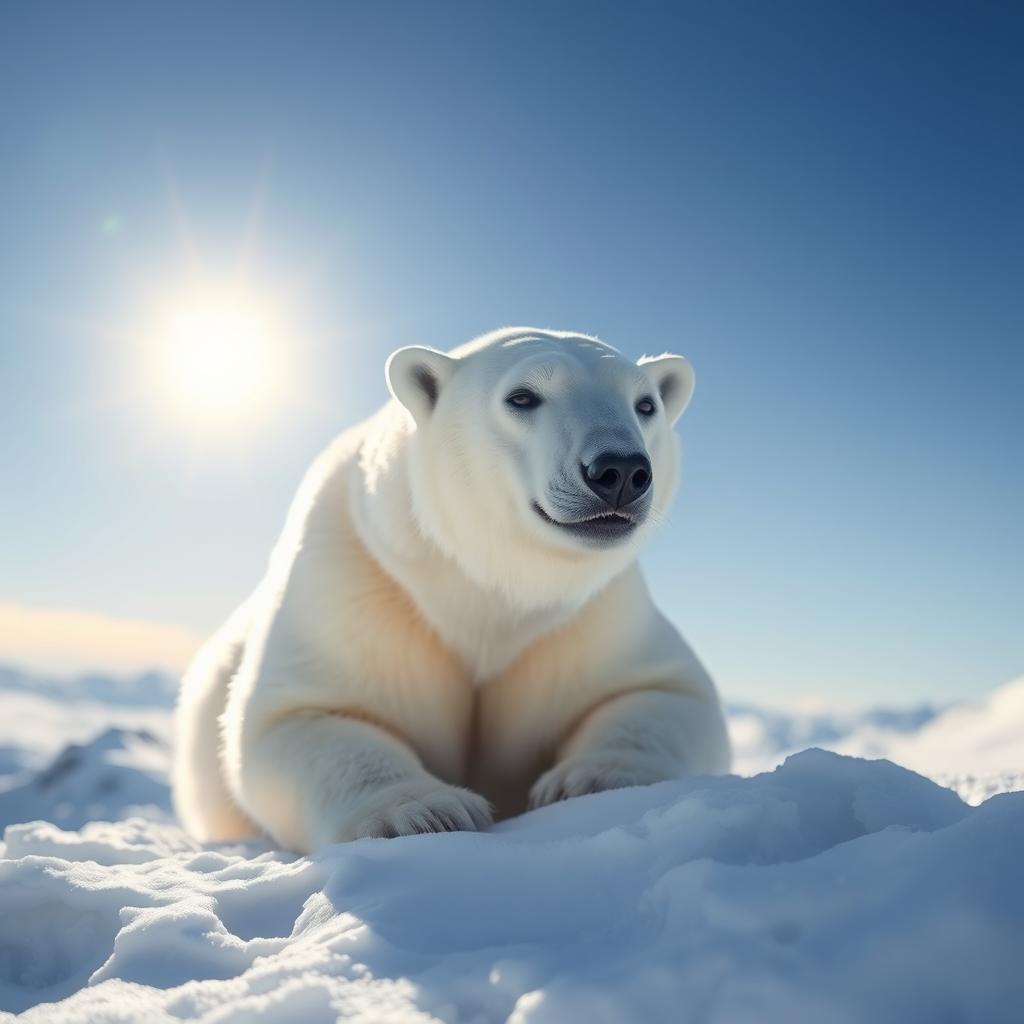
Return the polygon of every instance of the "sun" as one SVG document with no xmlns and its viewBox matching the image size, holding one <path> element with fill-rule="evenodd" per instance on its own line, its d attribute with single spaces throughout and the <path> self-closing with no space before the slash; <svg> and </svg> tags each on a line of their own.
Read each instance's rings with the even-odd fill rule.
<svg viewBox="0 0 1024 1024">
<path fill-rule="evenodd" d="M 166 302 L 150 340 L 150 366 L 163 402 L 174 415 L 199 423 L 224 422 L 236 423 L 268 415 L 284 396 L 288 374 L 287 343 L 272 309 L 252 295 L 231 290 L 203 289 Z"/>
</svg>

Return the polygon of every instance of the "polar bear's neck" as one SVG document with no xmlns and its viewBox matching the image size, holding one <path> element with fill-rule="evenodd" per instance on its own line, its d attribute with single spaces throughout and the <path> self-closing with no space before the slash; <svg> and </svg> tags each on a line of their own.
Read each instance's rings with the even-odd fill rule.
<svg viewBox="0 0 1024 1024">
<path fill-rule="evenodd" d="M 387 409 L 370 422 L 349 480 L 349 506 L 357 533 L 372 556 L 410 597 L 423 617 L 458 656 L 475 682 L 482 685 L 508 667 L 518 654 L 538 638 L 565 622 L 577 610 L 577 605 L 549 606 L 527 609 L 517 605 L 498 590 L 485 588 L 473 580 L 422 533 L 415 517 L 406 463 L 409 448 Z"/>
</svg>

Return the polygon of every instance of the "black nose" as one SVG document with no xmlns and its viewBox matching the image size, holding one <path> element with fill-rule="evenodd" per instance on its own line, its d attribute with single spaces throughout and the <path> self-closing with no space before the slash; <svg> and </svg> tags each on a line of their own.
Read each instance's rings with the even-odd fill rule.
<svg viewBox="0 0 1024 1024">
<path fill-rule="evenodd" d="M 598 456 L 588 465 L 581 466 L 584 479 L 590 489 L 615 509 L 627 506 L 645 493 L 651 486 L 653 474 L 649 459 L 642 453 L 623 455 L 607 452 Z"/>
</svg>

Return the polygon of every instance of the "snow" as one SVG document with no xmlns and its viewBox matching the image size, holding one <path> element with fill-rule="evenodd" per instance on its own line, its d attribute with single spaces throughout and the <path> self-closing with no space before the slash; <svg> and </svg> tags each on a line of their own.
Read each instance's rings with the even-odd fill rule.
<svg viewBox="0 0 1024 1024">
<path fill-rule="evenodd" d="M 138 816 L 156 820 L 168 820 L 171 814 L 168 786 L 169 749 L 149 731 L 109 728 L 88 744 L 70 744 L 44 769 L 30 774 L 22 781 L 16 780 L 0 793 L 0 823 L 21 822 L 41 817 L 68 828 L 78 828 L 95 819 L 110 820 Z"/>
<path fill-rule="evenodd" d="M 88 676 L 66 680 L 42 678 L 0 665 L 0 789 L 5 777 L 44 767 L 66 744 L 86 742 L 108 727 L 146 731 L 167 743 L 170 735 L 170 714 L 176 695 L 176 684 L 169 677 L 153 673 L 127 678 Z"/>
<path fill-rule="evenodd" d="M 532 812 L 483 834 L 458 833 L 342 844 L 313 857 L 299 857 L 258 844 L 201 847 L 179 831 L 169 814 L 166 787 L 167 689 L 151 681 L 121 690 L 117 704 L 101 686 L 77 686 L 66 700 L 59 688 L 6 686 L 0 673 L 0 704 L 33 697 L 37 735 L 0 721 L 0 743 L 20 751 L 0 771 L 0 824 L 7 823 L 0 865 L 0 1007 L 28 1022 L 178 1021 L 549 1022 L 853 1022 L 1018 1021 L 1024 996 L 1024 791 L 996 795 L 977 806 L 904 766 L 810 749 L 754 777 L 707 777 L 594 795 Z M 1024 679 L 975 704 L 934 711 L 795 716 L 744 708 L 731 716 L 742 765 L 777 761 L 787 745 L 818 736 L 839 747 L 902 750 L 930 773 L 953 775 L 968 796 L 1016 785 L 1024 762 Z M 85 740 L 71 707 L 108 710 L 100 734 Z M 62 728 L 65 749 L 40 770 L 43 750 L 52 755 Z"/>
<path fill-rule="evenodd" d="M 871 709 L 857 713 L 788 714 L 749 707 L 733 708 L 729 718 L 737 771 L 746 775 L 774 767 L 790 754 L 813 744 L 854 756 L 891 759 L 956 790 L 969 803 L 976 804 L 999 792 L 1024 789 L 1024 677 L 1020 677 L 978 700 L 937 711 L 924 706 L 906 711 Z"/>
</svg>

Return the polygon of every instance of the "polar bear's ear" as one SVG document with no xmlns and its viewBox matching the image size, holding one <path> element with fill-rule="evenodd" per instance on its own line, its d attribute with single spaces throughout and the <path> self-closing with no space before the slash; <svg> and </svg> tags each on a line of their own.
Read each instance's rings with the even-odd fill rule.
<svg viewBox="0 0 1024 1024">
<path fill-rule="evenodd" d="M 456 360 L 436 350 L 419 346 L 408 346 L 395 351 L 388 359 L 385 370 L 387 382 L 392 395 L 412 414 L 417 423 L 421 423 L 429 417 L 435 407 L 442 390 L 452 375 Z"/>
<path fill-rule="evenodd" d="M 670 354 L 654 357 L 644 356 L 637 363 L 648 373 L 658 389 L 670 423 L 674 424 L 686 408 L 692 396 L 695 384 L 695 376 L 691 365 L 684 357 Z"/>
</svg>

